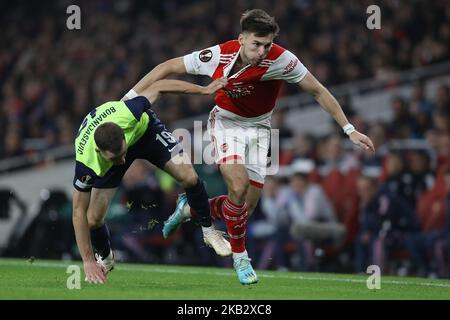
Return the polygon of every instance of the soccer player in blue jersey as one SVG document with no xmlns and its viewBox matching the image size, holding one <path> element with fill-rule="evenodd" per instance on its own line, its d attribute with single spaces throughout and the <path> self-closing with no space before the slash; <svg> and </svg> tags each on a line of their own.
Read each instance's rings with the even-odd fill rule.
<svg viewBox="0 0 450 320">
<path fill-rule="evenodd" d="M 183 151 L 181 146 L 151 110 L 151 106 L 162 93 L 212 94 L 226 85 L 226 78 L 221 78 L 204 87 L 177 80 L 160 80 L 140 92 L 131 91 L 120 101 L 113 101 L 105 103 L 91 111 L 82 122 L 75 141 L 76 161 L 75 176 L 73 182 L 75 189 L 73 197 L 73 223 L 78 247 L 83 261 L 86 280 L 91 283 L 105 283 L 106 274 L 113 269 L 115 263 L 114 254 L 111 248 L 108 228 L 104 221 L 109 204 L 126 171 L 135 159 L 146 159 L 175 178 L 185 190 L 188 203 L 199 215 L 205 243 L 222 256 L 231 255 L 231 248 L 229 242 L 223 238 L 222 233 L 214 229 L 211 220 L 208 196 L 203 183 L 195 172 L 188 156 Z"/>
</svg>

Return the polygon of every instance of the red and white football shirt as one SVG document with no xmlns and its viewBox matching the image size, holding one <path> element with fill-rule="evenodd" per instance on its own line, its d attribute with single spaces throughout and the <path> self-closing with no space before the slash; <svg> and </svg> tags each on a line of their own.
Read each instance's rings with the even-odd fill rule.
<svg viewBox="0 0 450 320">
<path fill-rule="evenodd" d="M 228 77 L 228 83 L 226 87 L 216 93 L 215 100 L 217 105 L 221 108 L 243 117 L 250 118 L 257 117 L 272 111 L 283 80 L 292 83 L 297 83 L 303 79 L 307 72 L 305 67 L 294 54 L 278 45 L 273 44 L 266 58 L 257 66 L 248 65 L 232 76 L 230 72 L 238 57 L 241 47 L 237 39 L 199 51 L 184 56 L 184 63 L 188 73 L 196 75 L 206 75 L 214 79 L 224 76 Z"/>
<path fill-rule="evenodd" d="M 215 151 L 214 155 L 216 163 L 220 164 L 236 159 L 244 160 L 251 184 L 262 189 L 267 171 L 267 156 L 271 139 L 270 124 L 271 115 L 283 80 L 293 84 L 301 81 L 308 71 L 295 55 L 280 46 L 273 44 L 266 58 L 257 66 L 248 65 L 234 74 L 229 74 L 239 56 L 241 47 L 238 41 L 234 40 L 183 56 L 187 73 L 197 75 L 206 75 L 214 79 L 225 76 L 229 79 L 226 87 L 216 93 L 215 100 L 217 104 L 210 113 L 208 128 Z"/>
</svg>

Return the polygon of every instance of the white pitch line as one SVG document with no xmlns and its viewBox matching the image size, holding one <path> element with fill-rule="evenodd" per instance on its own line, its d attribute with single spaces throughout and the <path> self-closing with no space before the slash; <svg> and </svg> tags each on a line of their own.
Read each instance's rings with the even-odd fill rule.
<svg viewBox="0 0 450 320">
<path fill-rule="evenodd" d="M 282 275 L 284 274 L 274 275 L 266 274 L 258 272 L 258 277 L 263 278 L 274 278 L 291 279 L 298 280 L 319 281 L 342 282 L 351 282 L 364 283 L 367 281 L 364 279 L 335 278 L 325 277 L 320 277 L 293 275 Z M 450 284 L 425 282 L 409 282 L 394 280 L 382 280 L 381 282 L 385 284 L 410 285 L 428 286 L 445 287 L 449 287 L 450 289 Z M 166 269 L 155 268 L 150 270 L 146 269 L 131 268 L 123 267 L 119 268 L 118 266 L 118 270 L 131 271 L 151 272 L 172 273 L 180 273 L 180 270 L 170 269 L 166 270 Z M 205 274 L 221 276 L 235 276 L 234 272 L 209 272 L 190 270 L 186 270 L 181 273 L 194 274 Z"/>
<path fill-rule="evenodd" d="M 119 264 L 114 267 L 118 270 L 127 271 L 149 272 L 168 273 L 181 273 L 198 275 L 209 274 L 209 275 L 233 277 L 235 276 L 234 272 L 221 272 L 211 271 L 179 270 L 177 269 L 152 267 L 146 268 L 119 266 L 121 265 Z M 263 278 L 275 278 L 295 280 L 317 281 L 340 282 L 345 282 L 366 283 L 365 279 L 334 278 L 326 277 L 291 275 L 283 275 L 282 273 L 274 275 L 258 272 L 258 277 Z M 450 283 L 417 282 L 410 282 L 395 280 L 381 280 L 381 284 L 404 285 L 438 287 L 450 288 Z M 66 268 L 71 263 L 57 263 L 35 262 L 33 265 L 41 267 L 57 267 Z M 25 266 L 26 262 L 21 263 L 14 261 L 0 261 L 0 265 Z M 75 262 L 74 264 L 79 264 L 79 262 Z"/>
</svg>

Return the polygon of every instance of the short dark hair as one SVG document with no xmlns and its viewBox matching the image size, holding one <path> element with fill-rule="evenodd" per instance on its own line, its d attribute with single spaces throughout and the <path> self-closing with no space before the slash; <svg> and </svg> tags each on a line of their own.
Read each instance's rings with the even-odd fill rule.
<svg viewBox="0 0 450 320">
<path fill-rule="evenodd" d="M 124 138 L 124 133 L 121 127 L 116 124 L 112 122 L 107 122 L 102 124 L 95 130 L 94 139 L 97 147 L 103 151 L 109 151 L 115 154 L 119 153 L 121 151 Z"/>
<path fill-rule="evenodd" d="M 242 32 L 249 32 L 254 33 L 257 37 L 264 37 L 270 34 L 274 34 L 274 36 L 277 36 L 279 31 L 279 27 L 276 22 L 274 17 L 272 17 L 263 10 L 259 9 L 254 9 L 245 11 L 243 14 L 240 21 L 241 27 Z"/>
</svg>

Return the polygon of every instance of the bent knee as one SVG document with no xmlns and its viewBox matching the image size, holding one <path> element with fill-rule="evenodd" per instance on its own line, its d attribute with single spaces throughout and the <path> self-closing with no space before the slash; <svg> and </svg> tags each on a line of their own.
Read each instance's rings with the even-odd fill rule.
<svg viewBox="0 0 450 320">
<path fill-rule="evenodd" d="M 96 216 L 88 213 L 87 217 L 89 229 L 94 229 L 103 225 L 104 223 L 104 217 L 102 216 Z"/>
<path fill-rule="evenodd" d="M 192 170 L 192 172 L 190 172 L 184 175 L 181 180 L 180 183 L 181 184 L 183 188 L 191 188 L 197 185 L 199 179 L 196 173 Z"/>
<path fill-rule="evenodd" d="M 229 188 L 229 192 L 239 199 L 241 199 L 245 198 L 249 187 L 249 180 L 247 179 L 241 178 L 243 179 L 236 179 L 230 184 Z"/>
</svg>

